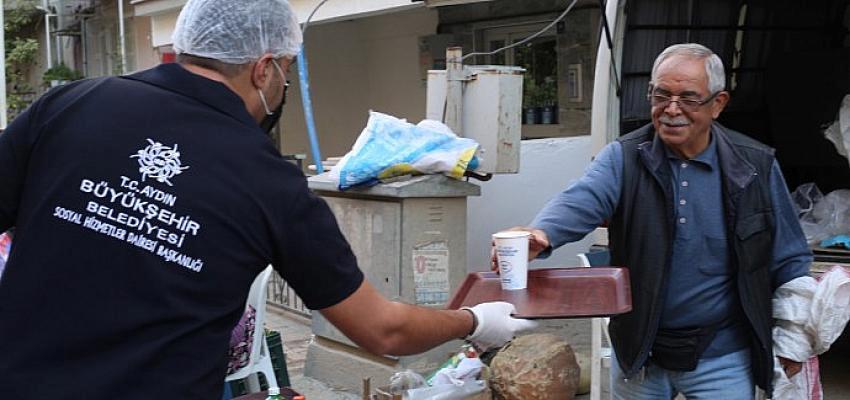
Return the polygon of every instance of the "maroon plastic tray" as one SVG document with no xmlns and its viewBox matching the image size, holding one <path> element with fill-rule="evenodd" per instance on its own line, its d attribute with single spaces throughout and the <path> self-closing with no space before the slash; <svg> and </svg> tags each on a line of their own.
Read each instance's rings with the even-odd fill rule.
<svg viewBox="0 0 850 400">
<path fill-rule="evenodd" d="M 609 316 L 629 312 L 632 308 L 628 269 L 611 267 L 537 269 L 529 271 L 527 289 L 510 291 L 502 290 L 499 275 L 493 272 L 478 272 L 469 274 L 452 298 L 447 307 L 453 309 L 491 301 L 504 301 L 512 303 L 516 308 L 515 317 L 527 319 L 541 319 Z"/>
</svg>

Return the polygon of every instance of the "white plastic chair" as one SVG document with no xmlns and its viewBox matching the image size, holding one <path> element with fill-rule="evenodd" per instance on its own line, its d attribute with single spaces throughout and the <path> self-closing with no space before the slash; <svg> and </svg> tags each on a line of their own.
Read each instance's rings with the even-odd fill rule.
<svg viewBox="0 0 850 400">
<path fill-rule="evenodd" d="M 600 400 L 602 391 L 601 382 L 601 372 L 603 367 L 611 369 L 611 348 L 602 346 L 602 335 L 604 335 L 607 343 L 611 342 L 608 332 L 608 328 L 609 318 L 605 317 L 591 318 L 591 383 L 590 400 Z M 609 265 L 610 261 L 610 253 L 606 250 L 584 253 L 579 253 L 578 257 L 584 267 Z"/>
<path fill-rule="evenodd" d="M 273 271 L 272 265 L 268 267 L 257 276 L 251 286 L 247 300 L 247 304 L 253 307 L 256 312 L 252 346 L 248 364 L 229 375 L 225 377 L 225 382 L 240 379 L 247 378 L 248 390 L 252 393 L 261 391 L 258 377 L 258 373 L 262 373 L 268 383 L 269 387 L 279 387 L 275 376 L 267 343 L 265 339 L 264 326 L 266 307 L 266 299 L 267 285 Z"/>
</svg>

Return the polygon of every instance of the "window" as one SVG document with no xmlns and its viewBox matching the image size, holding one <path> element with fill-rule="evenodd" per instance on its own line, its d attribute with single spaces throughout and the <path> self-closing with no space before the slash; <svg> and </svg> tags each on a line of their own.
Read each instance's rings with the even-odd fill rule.
<svg viewBox="0 0 850 400">
<path fill-rule="evenodd" d="M 496 65 L 513 65 L 523 67 L 526 71 L 523 84 L 523 124 L 528 125 L 542 124 L 555 126 L 558 122 L 558 89 L 559 81 L 557 73 L 558 68 L 557 41 L 553 31 L 545 33 L 527 43 L 487 57 L 485 63 Z M 534 23 L 507 27 L 489 28 L 484 30 L 485 51 L 492 51 L 521 41 L 532 35 L 546 25 Z"/>
</svg>

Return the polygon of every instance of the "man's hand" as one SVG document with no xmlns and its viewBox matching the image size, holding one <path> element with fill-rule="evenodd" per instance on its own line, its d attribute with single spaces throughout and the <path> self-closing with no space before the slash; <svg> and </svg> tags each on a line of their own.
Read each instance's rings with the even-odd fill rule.
<svg viewBox="0 0 850 400">
<path fill-rule="evenodd" d="M 798 362 L 779 356 L 777 356 L 780 364 L 785 372 L 786 376 L 789 378 L 791 378 L 802 370 L 802 363 Z"/>
<path fill-rule="evenodd" d="M 550 246 L 548 238 L 546 234 L 543 230 L 537 229 L 531 227 L 517 226 L 506 230 L 509 231 L 525 231 L 531 233 L 529 240 L 529 249 L 528 256 L 530 261 L 534 260 L 540 253 Z M 496 254 L 495 243 L 491 240 L 491 270 L 497 272 L 499 271 L 497 258 Z"/>
<path fill-rule="evenodd" d="M 514 305 L 506 302 L 490 302 L 480 304 L 470 308 L 465 308 L 473 313 L 477 325 L 473 333 L 468 336 L 467 340 L 471 341 L 482 352 L 494 347 L 499 347 L 511 340 L 517 332 L 535 328 L 538 324 L 534 321 L 512 318 L 511 314 L 516 311 Z"/>
</svg>

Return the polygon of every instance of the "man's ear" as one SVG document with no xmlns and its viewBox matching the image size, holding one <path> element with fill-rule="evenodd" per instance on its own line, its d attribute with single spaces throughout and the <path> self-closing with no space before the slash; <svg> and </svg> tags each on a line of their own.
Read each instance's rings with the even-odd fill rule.
<svg viewBox="0 0 850 400">
<path fill-rule="evenodd" d="M 725 108 L 730 98 L 730 94 L 726 91 L 721 91 L 713 100 L 711 106 L 712 118 L 717 119 L 721 113 Z"/>
<path fill-rule="evenodd" d="M 274 57 L 270 54 L 265 54 L 253 64 L 251 71 L 251 81 L 254 87 L 262 90 L 266 88 L 271 80 L 272 74 L 271 76 L 273 66 L 270 64 Z"/>
</svg>

